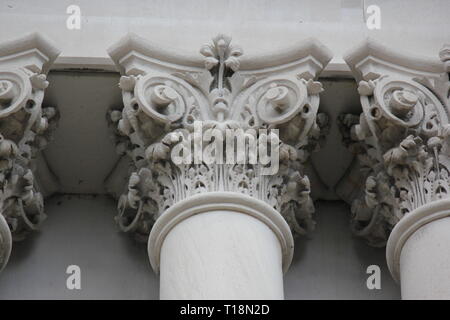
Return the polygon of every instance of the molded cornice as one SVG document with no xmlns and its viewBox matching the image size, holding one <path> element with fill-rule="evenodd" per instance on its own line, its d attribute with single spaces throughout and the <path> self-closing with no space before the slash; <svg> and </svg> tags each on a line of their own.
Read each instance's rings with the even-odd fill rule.
<svg viewBox="0 0 450 320">
<path fill-rule="evenodd" d="M 60 54 L 60 50 L 55 47 L 49 39 L 39 33 L 32 33 L 23 37 L 0 43 L 0 67 L 23 67 L 35 72 L 47 73 L 52 64 Z"/>
<path fill-rule="evenodd" d="M 132 33 L 124 37 L 108 49 L 108 53 L 122 74 L 138 74 L 157 65 L 165 67 L 169 70 L 185 69 L 200 70 L 204 69 L 204 60 L 201 55 L 190 55 L 185 53 L 181 53 L 177 50 L 168 48 L 164 48 Z M 305 73 L 306 78 L 313 78 L 323 70 L 332 57 L 331 51 L 315 39 L 310 38 L 286 48 L 281 49 L 271 52 L 266 52 L 248 57 L 244 55 L 240 58 L 240 72 L 260 70 L 260 72 L 278 72 L 284 68 L 288 68 L 303 64 L 307 60 L 313 69 L 309 74 Z"/>
<path fill-rule="evenodd" d="M 370 38 L 369 38 L 361 44 L 344 55 L 344 60 L 350 68 L 357 81 L 364 80 L 372 80 L 388 72 L 393 72 L 407 76 L 416 76 L 439 77 L 445 72 L 442 62 L 438 59 L 433 59 L 411 55 L 401 52 L 394 51 L 388 47 L 381 44 Z"/>
</svg>

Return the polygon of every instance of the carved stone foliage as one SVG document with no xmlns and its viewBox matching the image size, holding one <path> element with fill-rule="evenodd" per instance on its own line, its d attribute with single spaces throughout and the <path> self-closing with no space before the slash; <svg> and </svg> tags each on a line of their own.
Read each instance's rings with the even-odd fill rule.
<svg viewBox="0 0 450 320">
<path fill-rule="evenodd" d="M 36 229 L 45 218 L 43 210 L 43 197 L 39 190 L 35 175 L 35 160 L 39 151 L 46 146 L 50 138 L 50 133 L 55 125 L 57 114 L 55 108 L 42 108 L 44 89 L 48 86 L 45 73 L 59 53 L 57 49 L 41 35 L 34 33 L 19 39 L 0 44 L 0 50 L 2 54 L 0 58 L 0 214 L 0 270 L 6 265 L 11 249 L 11 240 L 23 240 L 28 232 Z"/>
<path fill-rule="evenodd" d="M 204 58 L 203 65 L 191 70 L 179 67 L 163 70 L 159 67 L 148 68 L 142 71 L 122 76 L 119 83 L 123 94 L 124 106 L 122 110 L 112 110 L 110 116 L 116 132 L 118 152 L 128 155 L 131 159 L 128 188 L 119 201 L 119 214 L 116 219 L 122 230 L 134 232 L 138 239 L 146 241 L 151 228 L 158 216 L 175 203 L 198 193 L 221 191 L 226 191 L 242 193 L 266 202 L 282 214 L 295 232 L 302 234 L 313 228 L 312 215 L 314 208 L 310 195 L 310 182 L 304 171 L 304 164 L 310 153 L 316 149 L 327 120 L 325 115 L 317 114 L 322 86 L 310 76 L 304 76 L 299 68 L 248 70 L 241 70 L 243 49 L 231 44 L 231 38 L 224 35 L 217 35 L 211 43 L 203 46 L 200 51 Z M 279 153 L 279 168 L 276 173 L 268 175 L 263 172 L 267 165 L 248 161 L 254 154 L 246 148 L 241 162 L 227 162 L 227 156 L 237 157 L 235 149 L 227 149 L 227 142 L 215 135 L 215 140 L 206 141 L 204 137 L 196 135 L 196 126 L 199 122 L 204 130 L 213 129 L 225 136 L 228 130 L 240 131 L 252 141 L 269 141 L 273 147 L 267 154 Z M 215 154 L 215 161 L 174 161 L 173 155 L 176 150 L 189 150 L 197 148 L 203 154 L 211 145 L 211 141 L 225 150 L 221 155 Z"/>
<path fill-rule="evenodd" d="M 450 155 L 449 144 L 450 129 L 448 112 L 449 108 L 449 86 L 448 77 L 445 72 L 424 75 L 411 67 L 407 73 L 396 70 L 381 71 L 382 67 L 370 69 L 380 72 L 375 75 L 363 77 L 358 86 L 363 111 L 359 117 L 354 115 L 342 115 L 340 119 L 345 143 L 357 158 L 357 163 L 350 173 L 348 180 L 359 181 L 362 190 L 354 192 L 350 198 L 352 217 L 351 224 L 355 233 L 366 238 L 371 245 L 384 246 L 391 231 L 397 222 L 413 210 L 430 202 L 450 196 L 449 174 L 450 168 Z"/>
<path fill-rule="evenodd" d="M 48 85 L 45 74 L 35 73 L 25 68 L 0 69 L 0 210 L 11 230 L 14 240 L 22 240 L 28 231 L 36 229 L 45 217 L 43 210 L 43 197 L 37 189 L 33 172 L 33 161 L 37 152 L 47 145 L 51 129 L 55 126 L 56 111 L 53 107 L 45 108 L 41 107 L 45 89 Z"/>
</svg>

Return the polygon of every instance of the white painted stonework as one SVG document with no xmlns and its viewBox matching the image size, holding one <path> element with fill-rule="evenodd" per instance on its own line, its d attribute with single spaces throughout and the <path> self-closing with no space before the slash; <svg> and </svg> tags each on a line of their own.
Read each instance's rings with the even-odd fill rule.
<svg viewBox="0 0 450 320">
<path fill-rule="evenodd" d="M 313 228 L 312 214 L 314 209 L 310 193 L 310 181 L 303 171 L 305 163 L 321 137 L 320 132 L 326 125 L 326 116 L 317 114 L 322 85 L 314 79 L 331 58 L 330 52 L 316 41 L 309 41 L 283 52 L 246 58 L 242 49 L 232 43 L 230 37 L 220 34 L 200 49 L 203 59 L 185 57 L 181 60 L 178 53 L 165 52 L 135 35 L 129 35 L 109 50 L 110 54 L 124 74 L 120 80 L 124 101 L 124 109 L 110 112 L 112 124 L 117 127 L 117 149 L 133 160 L 127 191 L 119 198 L 119 213 L 117 220 L 123 231 L 135 233 L 138 238 L 148 242 L 151 265 L 157 271 L 161 269 L 161 298 L 222 298 L 235 299 L 256 297 L 272 299 L 282 299 L 281 254 L 286 271 L 292 258 L 293 243 L 288 224 L 295 233 L 304 234 Z M 225 134 L 226 130 L 241 130 L 278 129 L 280 170 L 265 176 L 263 164 L 206 162 L 177 164 L 171 156 L 173 151 L 184 142 L 177 136 L 186 137 L 195 132 L 196 121 Z M 241 239 L 237 230 L 230 231 L 236 213 L 254 216 L 267 224 L 280 239 L 281 244 L 273 244 L 274 234 L 268 239 L 266 227 L 252 224 L 253 219 L 242 218 L 242 236 L 252 234 L 268 243 L 270 256 L 276 261 L 271 262 L 263 256 L 268 253 L 253 241 Z M 201 233 L 202 219 L 221 226 Z M 240 243 L 242 252 L 232 253 L 233 259 L 223 259 L 231 254 L 230 249 Z M 200 240 L 211 247 L 205 251 L 196 245 Z M 193 257 L 196 251 L 204 251 L 196 263 Z M 254 278 L 242 280 L 251 268 Z M 219 222 L 229 215 L 231 226 Z M 222 233 L 223 241 L 208 236 L 211 231 L 216 237 Z M 188 247 L 174 248 L 174 244 L 184 242 Z M 251 252 L 255 252 L 256 258 L 242 259 Z M 208 146 L 200 139 L 200 149 L 205 151 Z M 229 150 L 224 147 L 223 161 L 227 158 Z M 223 269 L 223 278 L 213 275 Z M 255 139 L 262 139 L 264 134 L 258 133 Z M 246 290 L 238 289 L 248 281 Z M 225 255 L 219 261 L 214 254 Z M 156 225 L 149 234 L 149 230 L 156 219 Z M 201 270 L 210 269 L 210 276 Z M 219 269 L 221 262 L 230 260 Z M 203 276 L 205 283 L 197 284 Z M 279 268 L 271 270 L 272 263 Z M 268 287 L 261 287 L 261 281 Z"/>
<path fill-rule="evenodd" d="M 7 262 L 8 262 L 12 247 L 12 239 L 10 230 L 8 224 L 2 214 L 0 217 L 0 265 L 2 269 L 6 266 Z"/>
<path fill-rule="evenodd" d="M 293 239 L 288 226 L 280 215 L 266 204 L 246 196 L 233 193 L 210 193 L 203 195 L 198 195 L 183 201 L 166 211 L 159 219 L 152 230 L 149 240 L 149 255 L 154 269 L 160 270 L 160 299 L 283 299 L 283 268 L 286 272 L 292 259 L 293 249 Z"/>
<path fill-rule="evenodd" d="M 22 240 L 29 232 L 37 229 L 45 217 L 43 209 L 43 195 L 40 191 L 39 185 L 52 179 L 44 176 L 42 181 L 37 181 L 34 173 L 39 151 L 46 146 L 50 137 L 49 133 L 55 125 L 57 114 L 56 109 L 51 107 L 43 108 L 42 104 L 44 91 L 48 84 L 45 74 L 54 60 L 58 56 L 59 52 L 49 41 L 38 34 L 32 34 L 14 41 L 6 42 L 0 45 L 0 101 L 2 108 L 0 112 L 0 123 L 1 127 L 0 138 L 0 181 L 1 185 L 0 208 L 2 216 L 0 220 L 0 270 L 4 268 L 11 252 L 12 240 Z"/>
<path fill-rule="evenodd" d="M 450 56 L 448 46 L 444 46 L 439 53 L 440 60 L 426 60 L 401 55 L 373 42 L 368 41 L 345 57 L 359 82 L 358 91 L 360 95 L 363 112 L 360 116 L 342 115 L 341 121 L 347 145 L 357 158 L 348 174 L 348 179 L 342 182 L 339 191 L 352 205 L 352 227 L 357 235 L 364 237 L 371 245 L 380 246 L 387 244 L 387 262 L 394 279 L 401 282 L 403 299 L 449 299 L 448 289 L 450 264 L 446 241 L 448 224 L 450 185 L 448 180 L 449 172 L 449 124 L 448 119 L 449 101 L 449 64 Z"/>
<path fill-rule="evenodd" d="M 388 264 L 394 277 L 401 282 L 402 299 L 450 299 L 450 291 L 449 287 L 450 277 L 448 270 L 450 263 L 449 237 L 450 211 L 449 200 L 445 199 L 431 203 L 416 210 L 399 222 L 391 233 L 387 247 L 387 254 Z"/>
<path fill-rule="evenodd" d="M 253 299 L 339 298 L 398 299 L 450 299 L 450 19 L 450 1 L 380 0 L 371 2 L 355 0 L 262 2 L 258 1 L 135 1 L 78 1 L 80 28 L 68 28 L 70 1 L 3 1 L 0 5 L 0 299 L 40 298 Z M 260 160 L 263 149 L 241 148 L 217 137 L 231 131 L 245 132 L 249 142 L 271 144 L 270 155 L 276 156 L 277 170 Z M 214 136 L 214 145 L 225 151 L 209 163 L 206 159 L 176 162 L 180 149 L 210 152 L 212 143 L 196 132 L 199 124 Z M 66 290 L 64 275 L 68 265 L 79 265 L 83 276 L 80 292 Z M 380 8 L 380 28 L 368 29 L 366 8 L 372 3 Z M 381 270 L 381 288 L 369 288 L 367 269 L 374 264 Z"/>
</svg>

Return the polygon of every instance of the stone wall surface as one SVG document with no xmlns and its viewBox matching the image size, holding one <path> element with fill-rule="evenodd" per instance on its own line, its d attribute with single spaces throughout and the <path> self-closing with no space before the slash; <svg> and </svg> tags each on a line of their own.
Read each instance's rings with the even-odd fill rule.
<svg viewBox="0 0 450 320">
<path fill-rule="evenodd" d="M 128 32 L 133 32 L 161 46 L 194 54 L 198 54 L 198 44 L 208 42 L 210 38 L 218 33 L 230 34 L 235 42 L 245 48 L 248 55 L 284 47 L 310 37 L 318 39 L 333 51 L 334 57 L 328 70 L 348 70 L 342 58 L 343 54 L 367 37 L 373 38 L 391 48 L 433 58 L 448 38 L 450 2 L 445 0 L 392 0 L 363 1 L 366 9 L 370 4 L 379 5 L 381 12 L 381 30 L 368 30 L 365 21 L 365 14 L 360 0 L 304 1 L 287 0 L 275 1 L 210 1 L 206 0 L 190 1 L 177 0 L 169 1 L 112 0 L 108 1 L 79 0 L 75 3 L 70 0 L 55 1 L 49 0 L 36 2 L 32 0 L 23 1 L 3 0 L 0 4 L 0 39 L 13 39 L 32 31 L 46 33 L 63 52 L 55 63 L 54 68 L 80 68 L 82 64 L 95 68 L 114 70 L 114 66 L 106 52 L 107 48 Z M 66 29 L 67 7 L 73 4 L 80 6 L 82 19 L 80 31 Z"/>
<path fill-rule="evenodd" d="M 40 232 L 31 236 L 29 241 L 17 243 L 9 261 L 0 278 L 0 299 L 159 299 L 159 279 L 151 269 L 145 247 L 137 243 L 125 234 L 119 232 L 112 218 L 116 213 L 116 202 L 108 197 L 73 196 L 55 196 L 46 202 L 46 209 L 50 218 L 44 223 Z M 400 289 L 393 281 L 386 266 L 384 249 L 368 247 L 363 241 L 352 236 L 348 227 L 348 206 L 342 202 L 332 201 L 324 201 L 317 204 L 317 229 L 309 241 L 302 238 L 296 239 L 294 259 L 284 281 L 286 299 L 400 299 Z M 72 264 L 80 265 L 82 275 L 81 290 L 67 290 L 66 285 L 66 267 Z M 368 290 L 366 286 L 367 277 L 366 268 L 374 263 L 381 267 L 381 290 Z"/>
</svg>

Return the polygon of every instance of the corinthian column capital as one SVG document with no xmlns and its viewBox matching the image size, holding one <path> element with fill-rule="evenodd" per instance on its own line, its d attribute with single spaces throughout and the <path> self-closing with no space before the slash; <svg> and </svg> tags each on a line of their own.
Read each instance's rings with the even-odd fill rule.
<svg viewBox="0 0 450 320">
<path fill-rule="evenodd" d="M 231 193 L 263 203 L 269 209 L 281 214 L 295 233 L 304 233 L 313 227 L 312 213 L 314 209 L 310 194 L 310 182 L 304 172 L 304 164 L 324 133 L 319 130 L 327 124 L 326 115 L 318 114 L 319 94 L 323 89 L 321 83 L 315 80 L 331 58 L 329 51 L 312 39 L 283 52 L 247 57 L 242 48 L 235 45 L 228 36 L 219 35 L 200 48 L 200 53 L 192 56 L 161 49 L 131 34 L 111 48 L 109 53 L 123 75 L 120 80 L 124 104 L 123 109 L 111 111 L 111 120 L 115 127 L 119 151 L 132 159 L 127 191 L 120 196 L 118 222 L 122 230 L 134 232 L 140 239 L 147 240 L 151 228 L 165 228 L 157 221 L 163 213 L 170 210 L 178 203 L 205 193 Z M 285 270 L 289 264 L 292 254 L 292 240 L 290 235 L 284 240 Z M 150 245 L 152 266 L 158 271 L 159 249 Z M 245 138 L 247 143 L 240 150 L 239 137 Z M 263 150 L 271 161 L 261 159 Z M 228 134 L 236 134 L 230 141 Z M 275 224 L 270 228 L 283 228 Z"/>
<path fill-rule="evenodd" d="M 361 97 L 362 112 L 360 116 L 342 115 L 341 120 L 345 144 L 356 154 L 356 159 L 347 176 L 339 186 L 339 191 L 343 198 L 352 203 L 352 227 L 357 234 L 366 238 L 372 245 L 383 246 L 396 225 L 405 219 L 404 224 L 408 221 L 409 234 L 402 231 L 401 239 L 393 240 L 402 228 L 398 227 L 389 240 L 397 249 L 388 251 L 388 262 L 394 277 L 398 278 L 399 257 L 403 244 L 411 233 L 422 225 L 429 222 L 423 219 L 424 205 L 450 197 L 449 173 L 450 165 L 449 85 L 448 70 L 449 52 L 444 47 L 440 54 L 441 60 L 416 58 L 396 53 L 372 41 L 368 41 L 344 58 L 359 82 L 358 91 Z"/>
<path fill-rule="evenodd" d="M 50 129 L 55 125 L 56 112 L 55 108 L 43 108 L 42 103 L 45 89 L 48 85 L 46 74 L 50 66 L 59 54 L 57 49 L 39 34 L 32 34 L 22 38 L 0 44 L 0 214 L 0 270 L 6 265 L 11 249 L 11 240 L 22 240 L 28 232 L 37 228 L 45 217 L 43 210 L 43 197 L 39 190 L 39 182 L 35 179 L 36 158 L 38 153 L 48 142 Z"/>
</svg>

